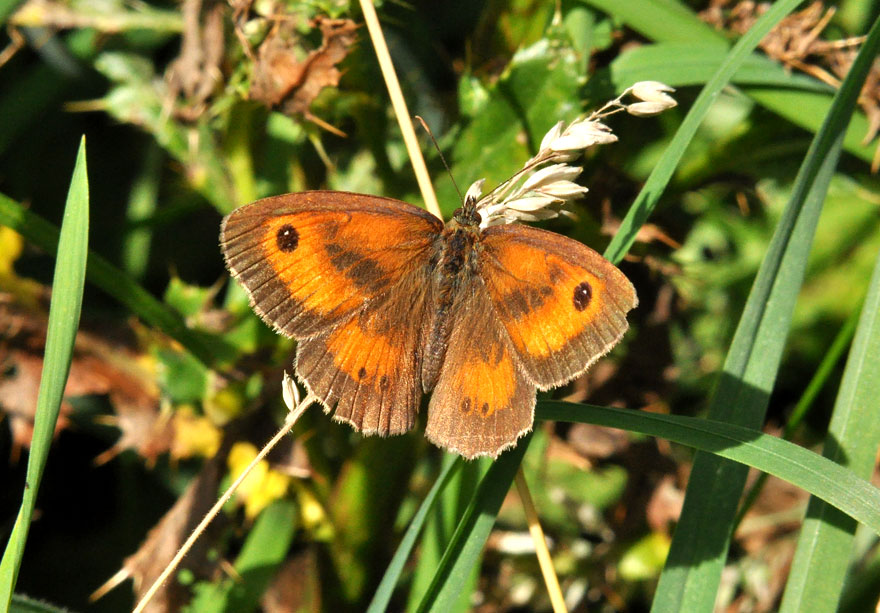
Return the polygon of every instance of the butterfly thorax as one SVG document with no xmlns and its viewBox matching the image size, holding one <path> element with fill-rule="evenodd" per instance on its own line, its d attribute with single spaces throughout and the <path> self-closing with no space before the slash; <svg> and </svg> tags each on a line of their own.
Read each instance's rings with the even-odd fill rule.
<svg viewBox="0 0 880 613">
<path fill-rule="evenodd" d="M 459 215 L 466 207 L 457 210 L 452 219 L 446 225 L 437 242 L 438 258 L 432 277 L 432 312 L 425 345 L 426 349 L 423 358 L 422 378 L 423 386 L 426 391 L 433 389 L 443 362 L 451 328 L 450 324 L 456 303 L 456 297 L 461 296 L 465 284 L 477 278 L 479 241 L 480 232 L 479 221 L 475 222 L 463 215 Z"/>
</svg>

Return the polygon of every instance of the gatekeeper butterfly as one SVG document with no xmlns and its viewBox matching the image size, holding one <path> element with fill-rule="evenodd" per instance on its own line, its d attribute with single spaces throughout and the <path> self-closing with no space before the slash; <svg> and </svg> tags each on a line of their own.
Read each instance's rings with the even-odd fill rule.
<svg viewBox="0 0 880 613">
<path fill-rule="evenodd" d="M 536 391 L 560 386 L 580 374 L 615 345 L 627 329 L 626 313 L 638 304 L 634 288 L 624 274 L 595 251 L 562 235 L 520 224 L 481 226 L 476 198 L 470 194 L 446 225 L 428 212 L 399 200 L 340 191 L 311 191 L 267 198 L 237 209 L 222 221 L 221 244 L 229 270 L 248 292 L 254 310 L 277 331 L 298 341 L 294 368 L 299 379 L 333 417 L 367 434 L 401 434 L 413 427 L 422 394 L 431 392 L 425 436 L 432 442 L 468 458 L 486 455 L 495 457 L 532 429 Z"/>
</svg>

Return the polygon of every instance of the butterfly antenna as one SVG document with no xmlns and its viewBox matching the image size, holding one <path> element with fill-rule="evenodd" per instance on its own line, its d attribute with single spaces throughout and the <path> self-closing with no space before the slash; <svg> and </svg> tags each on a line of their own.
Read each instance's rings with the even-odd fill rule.
<svg viewBox="0 0 880 613">
<path fill-rule="evenodd" d="M 462 194 L 453 176 L 450 168 L 432 132 L 422 117 L 416 115 L 415 117 L 420 123 L 432 141 L 445 168 L 459 196 L 460 201 L 464 201 Z"/>
</svg>

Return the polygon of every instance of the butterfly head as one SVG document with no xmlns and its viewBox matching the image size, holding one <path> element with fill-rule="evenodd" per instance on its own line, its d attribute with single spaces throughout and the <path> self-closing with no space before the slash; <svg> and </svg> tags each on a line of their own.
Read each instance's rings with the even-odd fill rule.
<svg viewBox="0 0 880 613">
<path fill-rule="evenodd" d="M 481 224 L 482 218 L 478 211 L 479 193 L 474 194 L 472 189 L 467 191 L 462 206 L 455 210 L 453 214 L 453 220 L 462 226 L 477 227 Z"/>
</svg>

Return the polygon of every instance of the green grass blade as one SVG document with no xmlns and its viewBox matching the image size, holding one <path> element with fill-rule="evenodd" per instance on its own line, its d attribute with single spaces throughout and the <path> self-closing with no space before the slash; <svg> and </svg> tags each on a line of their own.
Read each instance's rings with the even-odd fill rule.
<svg viewBox="0 0 880 613">
<path fill-rule="evenodd" d="M 880 553 L 875 546 L 859 566 L 859 571 L 848 578 L 838 609 L 839 613 L 861 613 L 868 611 L 876 610 L 876 605 L 880 597 Z"/>
<path fill-rule="evenodd" d="M 445 488 L 439 494 L 439 498 L 428 516 L 420 543 L 417 560 L 413 571 L 405 608 L 409 612 L 416 611 L 434 581 L 434 577 L 459 522 L 464 515 L 482 479 L 491 465 L 491 461 L 484 458 L 473 462 L 462 462 L 462 467 L 450 477 Z M 469 600 L 465 597 L 452 607 L 449 613 L 468 610 Z M 473 576 L 462 588 L 462 594 L 468 595 L 477 578 Z"/>
<path fill-rule="evenodd" d="M 69 609 L 57 607 L 48 603 L 19 595 L 14 595 L 9 609 L 9 613 L 71 613 Z"/>
<path fill-rule="evenodd" d="M 368 608 L 366 613 L 380 613 L 387 610 L 396 586 L 405 564 L 428 517 L 439 495 L 445 488 L 450 479 L 462 465 L 463 459 L 450 457 L 414 516 L 410 522 L 404 535 L 391 561 L 388 566 Z"/>
<path fill-rule="evenodd" d="M 828 95 L 820 92 L 787 90 L 774 88 L 770 89 L 746 86 L 741 89 L 765 108 L 808 131 L 817 132 L 824 118 L 830 112 L 833 99 Z M 844 150 L 870 164 L 874 156 L 875 144 L 862 142 L 869 130 L 869 121 L 862 112 L 858 111 L 853 114 L 843 142 Z"/>
<path fill-rule="evenodd" d="M 435 611 L 443 612 L 451 610 L 461 598 L 463 586 L 468 583 L 474 566 L 478 560 L 493 526 L 495 519 L 530 441 L 532 436 L 527 436 L 519 441 L 515 448 L 505 453 L 494 462 L 484 477 L 457 527 L 440 563 L 432 583 L 420 604 L 418 612 Z"/>
<path fill-rule="evenodd" d="M 652 46 L 646 46 L 621 55 L 614 65 L 623 62 L 618 73 L 612 65 L 612 79 L 616 75 L 622 78 L 613 82 L 621 88 L 626 88 L 635 80 L 649 79 L 662 81 L 674 86 L 705 82 L 709 78 L 703 61 L 726 51 L 727 38 L 704 22 L 684 4 L 669 0 L 583 0 L 588 4 L 618 19 L 647 38 L 669 48 L 652 58 Z M 730 80 L 741 85 L 742 90 L 761 105 L 793 123 L 813 132 L 818 130 L 830 107 L 830 96 L 820 91 L 807 91 L 823 87 L 817 80 L 795 73 L 789 75 L 797 88 L 767 87 L 765 80 L 778 78 L 779 71 L 786 71 L 778 63 L 764 56 L 751 56 Z M 872 160 L 873 148 L 861 142 L 868 130 L 869 123 L 864 113 L 856 112 L 844 143 L 845 150 L 868 162 Z M 702 51 L 673 54 L 677 46 L 700 46 Z M 626 67 L 635 68 L 626 58 L 632 54 L 642 68 L 625 76 Z M 805 86 L 809 80 L 813 86 Z"/>
<path fill-rule="evenodd" d="M 570 403 L 559 401 L 539 401 L 536 418 L 543 420 L 578 422 L 616 428 L 662 438 L 695 448 L 771 474 L 791 483 L 826 501 L 880 534 L 880 490 L 848 469 L 818 454 L 787 441 L 753 429 L 719 421 L 676 415 L 665 415 L 627 409 Z M 693 608 L 688 611 L 712 610 Z"/>
<path fill-rule="evenodd" d="M 812 406 L 818 395 L 833 373 L 835 367 L 850 345 L 855 332 L 862 306 L 860 302 L 859 307 L 854 310 L 838 332 L 822 359 L 822 360 L 795 406 L 792 410 L 781 437 L 788 441 L 795 431 L 801 424 Z M 747 492 L 738 511 L 735 526 L 739 525 L 747 512 L 758 498 L 766 482 L 767 474 L 763 472 Z"/>
<path fill-rule="evenodd" d="M 678 87 L 704 85 L 711 79 L 730 51 L 726 46 L 715 43 L 701 43 L 691 42 L 658 43 L 639 46 L 625 52 L 612 61 L 609 67 L 611 80 L 618 93 L 636 81 L 658 80 L 668 85 Z M 747 56 L 731 78 L 731 82 L 740 85 L 760 85 L 764 87 L 791 89 L 797 92 L 810 91 L 833 95 L 834 90 L 830 86 L 811 77 L 785 69 L 782 65 L 762 55 L 752 54 Z"/>
<path fill-rule="evenodd" d="M 8 608 L 18 575 L 38 490 L 48 456 L 72 359 L 74 344 L 80 317 L 88 246 L 89 208 L 89 193 L 86 163 L 85 142 L 84 137 L 80 145 L 66 203 L 56 261 L 43 365 L 24 490 L 20 510 L 0 565 L 0 604 L 4 610 Z"/>
<path fill-rule="evenodd" d="M 657 165 L 646 180 L 645 184 L 622 222 L 618 231 L 605 251 L 605 257 L 615 263 L 620 261 L 632 245 L 639 230 L 652 212 L 689 144 L 717 96 L 746 61 L 761 39 L 789 12 L 799 4 L 799 0 L 779 0 L 740 39 L 725 57 L 714 76 L 706 83 Z M 666 2 L 658 4 L 666 7 Z"/>
<path fill-rule="evenodd" d="M 235 350 L 220 338 L 199 333 L 188 328 L 182 317 L 176 312 L 155 298 L 141 286 L 132 280 L 122 271 L 97 254 L 88 252 L 87 280 L 127 307 L 136 315 L 177 341 L 204 364 L 210 366 L 235 357 Z M 59 232 L 54 225 L 4 195 L 0 194 L 0 224 L 8 226 L 17 231 L 30 242 L 52 255 L 57 253 Z"/>
<path fill-rule="evenodd" d="M 845 131 L 864 79 L 877 53 L 880 37 L 876 24 L 835 98 L 832 109 L 812 143 L 796 179 L 792 197 L 785 210 L 760 268 L 735 334 L 709 412 L 710 418 L 756 428 L 761 425 L 781 358 L 795 301 L 803 278 L 812 239 L 830 179 L 837 164 Z M 696 453 L 682 512 L 653 604 L 654 611 L 693 611 L 712 610 L 738 504 L 747 473 L 745 468 L 706 453 Z M 763 18 L 767 17 L 782 5 L 776 4 Z"/>
<path fill-rule="evenodd" d="M 880 435 L 880 421 L 876 414 L 877 400 L 880 396 L 880 274 L 879 256 L 849 355 L 824 446 L 824 456 L 849 468 L 855 474 L 867 479 L 873 471 Z M 849 563 L 856 522 L 831 505 L 814 498 L 809 503 L 780 611 L 786 613 L 808 610 L 819 613 L 836 611 Z"/>
</svg>

